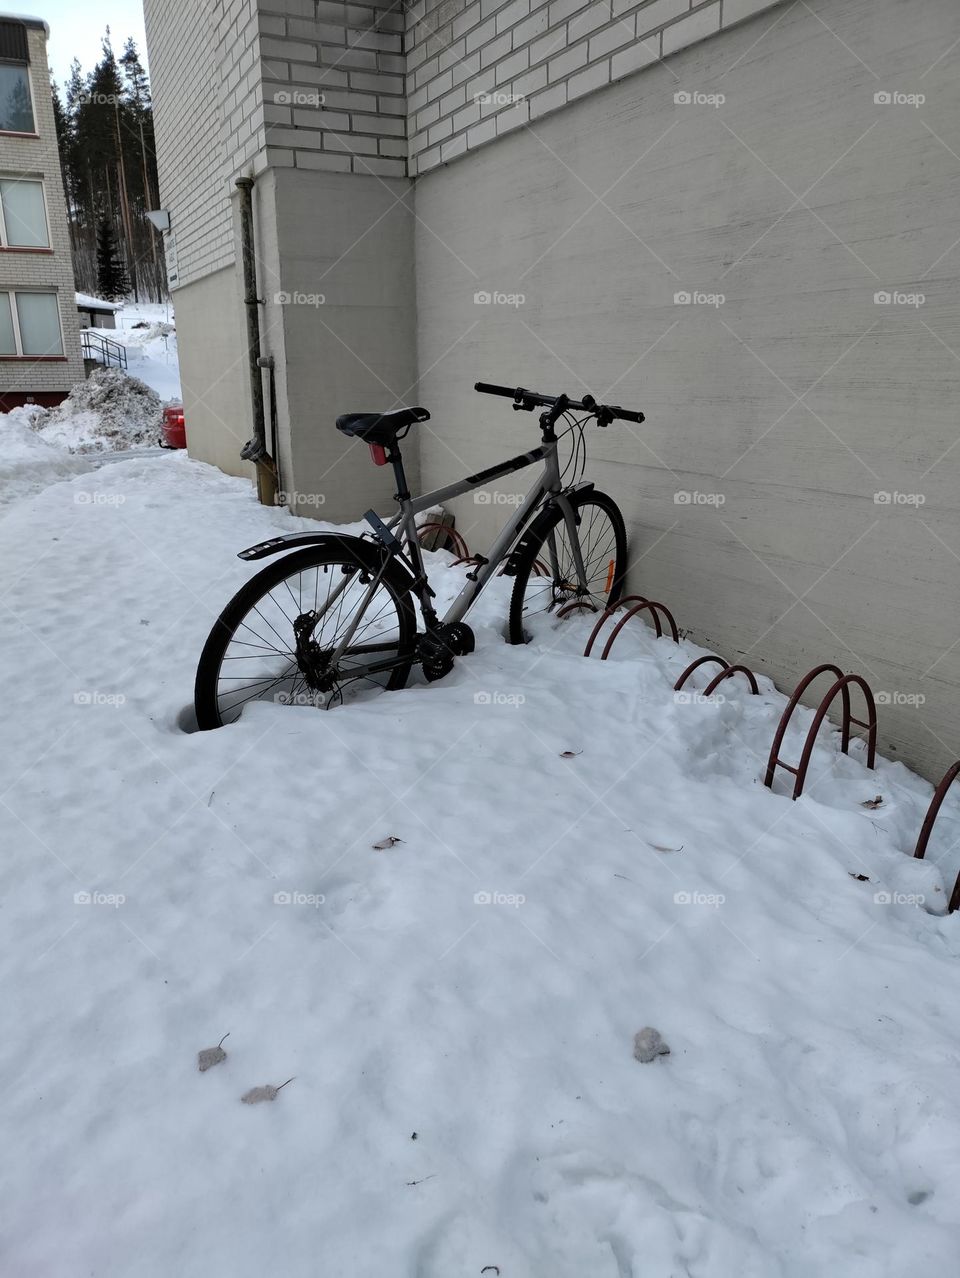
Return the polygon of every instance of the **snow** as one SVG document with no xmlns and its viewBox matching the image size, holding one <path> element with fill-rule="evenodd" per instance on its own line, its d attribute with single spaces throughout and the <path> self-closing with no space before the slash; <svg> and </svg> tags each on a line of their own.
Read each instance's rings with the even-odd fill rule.
<svg viewBox="0 0 960 1278">
<path fill-rule="evenodd" d="M 41 437 L 31 423 L 35 418 L 44 419 L 46 410 L 35 406 L 17 408 L 6 414 L 0 414 L 0 512 L 16 501 L 43 490 L 58 478 L 68 478 L 88 469 L 88 465 L 79 458 L 69 456 Z"/>
<path fill-rule="evenodd" d="M 139 379 L 116 367 L 98 367 L 83 381 L 74 385 L 66 399 L 53 410 L 33 409 L 30 418 L 31 424 L 45 441 L 74 453 L 95 453 L 155 446 L 160 438 L 162 411 L 161 401 L 155 391 Z"/>
<path fill-rule="evenodd" d="M 838 754 L 836 733 L 824 733 L 798 803 L 758 781 L 784 699 L 765 679 L 756 698 L 736 679 L 711 700 L 677 700 L 671 683 L 698 651 L 630 623 L 606 662 L 580 656 L 591 622 L 548 623 L 526 649 L 502 643 L 508 580 L 496 580 L 471 617 L 479 643 L 446 679 L 328 712 L 254 704 L 237 724 L 214 733 L 185 733 L 197 655 L 217 611 L 256 568 L 234 558 L 243 546 L 315 523 L 257 505 L 249 486 L 178 454 L 121 461 L 70 478 L 67 459 L 15 423 L 25 465 L 48 465 L 50 486 L 9 506 L 0 520 L 5 749 L 0 772 L 8 835 L 2 874 L 4 1030 L 0 1036 L 5 1274 L 262 1278 L 262 1274 L 450 1278 L 497 1266 L 502 1277 L 884 1278 L 953 1273 L 960 1234 L 960 1026 L 954 1013 L 960 917 L 937 914 L 955 872 L 960 802 L 948 796 L 925 864 L 909 858 L 932 788 L 899 763 Z M 465 572 L 441 552 L 426 557 L 442 606 Z M 671 1050 L 643 1064 L 633 1058 L 636 1034 L 655 1028 Z M 224 1060 L 200 1073 L 196 1056 L 227 1034 Z M 783 747 L 794 758 L 812 713 L 801 709 Z M 242 1096 L 292 1080 L 268 1104 L 244 1105 Z"/>
<path fill-rule="evenodd" d="M 135 303 L 127 300 L 115 316 L 116 328 L 90 330 L 125 346 L 128 360 L 128 372 L 154 389 L 164 403 L 180 400 L 181 392 L 179 373 L 177 339 L 172 305 L 168 303 Z"/>
<path fill-rule="evenodd" d="M 95 296 L 80 292 L 76 292 L 75 297 L 78 307 L 85 308 L 97 308 L 116 312 L 123 309 L 123 303 L 117 303 L 102 299 Z"/>
</svg>

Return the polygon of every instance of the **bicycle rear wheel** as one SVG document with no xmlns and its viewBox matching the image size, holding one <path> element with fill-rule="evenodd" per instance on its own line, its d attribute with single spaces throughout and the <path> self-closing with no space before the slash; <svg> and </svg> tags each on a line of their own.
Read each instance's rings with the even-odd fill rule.
<svg viewBox="0 0 960 1278">
<path fill-rule="evenodd" d="M 211 631 L 200 658 L 195 685 L 195 709 L 200 729 L 213 729 L 235 721 L 252 700 L 326 708 L 367 691 L 393 690 L 404 687 L 416 655 L 417 623 L 407 576 L 394 564 L 389 564 L 371 596 L 370 591 L 377 563 L 363 542 L 358 550 L 352 538 L 331 538 L 330 542 L 310 546 L 272 562 L 248 582 L 226 606 Z M 334 661 L 334 653 L 355 621 L 356 628 L 343 652 Z"/>
<path fill-rule="evenodd" d="M 509 613 L 509 641 L 515 644 L 528 642 L 539 619 L 555 613 L 567 605 L 579 604 L 587 611 L 601 611 L 618 600 L 623 590 L 627 564 L 626 531 L 622 515 L 614 500 L 603 493 L 590 489 L 568 496 L 574 511 L 586 584 L 580 585 L 572 539 L 559 506 L 554 506 L 541 527 L 534 526 L 523 543 L 516 564 L 516 572 Z M 536 575 L 535 570 L 538 561 L 549 570 L 547 575 Z"/>
</svg>

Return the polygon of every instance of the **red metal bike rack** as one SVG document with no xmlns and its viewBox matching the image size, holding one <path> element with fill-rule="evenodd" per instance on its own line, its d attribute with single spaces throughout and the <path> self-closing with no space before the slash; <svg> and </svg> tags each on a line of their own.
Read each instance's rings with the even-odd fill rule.
<svg viewBox="0 0 960 1278">
<path fill-rule="evenodd" d="M 617 624 L 610 636 L 601 654 L 601 660 L 606 660 L 611 649 L 620 632 L 631 618 L 644 611 L 649 610 L 654 620 L 656 629 L 656 637 L 661 637 L 663 633 L 658 614 L 662 612 L 670 626 L 672 639 L 675 643 L 679 643 L 679 634 L 673 615 L 665 605 L 656 601 L 645 601 L 632 606 Z"/>
<path fill-rule="evenodd" d="M 649 602 L 642 596 L 627 595 L 623 597 L 614 604 L 605 609 L 598 620 L 589 638 L 583 656 L 589 657 L 597 637 L 608 619 L 620 608 L 631 602 L 640 603 Z M 658 634 L 661 633 L 658 622 Z"/>
<path fill-rule="evenodd" d="M 598 610 L 594 604 L 588 600 L 574 600 L 560 608 L 555 615 L 559 619 L 565 617 L 575 611 L 580 610 L 588 610 L 595 613 Z"/>
<path fill-rule="evenodd" d="M 422 539 L 425 533 L 432 532 L 440 534 L 451 542 L 453 546 L 452 552 L 458 557 L 458 562 L 463 562 L 470 559 L 469 551 L 464 539 L 452 526 L 435 521 L 431 521 L 418 526 L 417 531 L 417 539 L 422 543 Z"/>
<path fill-rule="evenodd" d="M 952 783 L 960 773 L 960 760 L 956 760 L 948 769 L 939 782 L 925 816 L 913 856 L 917 859 L 924 859 L 928 842 L 944 799 Z M 960 906 L 960 874 L 958 874 L 948 905 L 948 913 L 954 913 Z"/>
<path fill-rule="evenodd" d="M 759 688 L 753 672 L 743 665 L 730 665 L 722 657 L 712 654 L 698 658 L 684 670 L 674 685 L 674 691 L 679 691 L 692 673 L 701 666 L 707 663 L 716 662 L 722 667 L 721 671 L 715 676 L 701 695 L 710 696 L 721 682 L 737 673 L 741 673 L 745 675 L 750 686 L 751 695 L 759 695 Z"/>
<path fill-rule="evenodd" d="M 733 664 L 720 671 L 704 690 L 703 696 L 710 696 L 721 682 L 737 673 L 745 675 L 749 684 L 751 695 L 759 695 L 759 688 L 754 674 L 750 669 L 742 665 Z"/>
<path fill-rule="evenodd" d="M 875 760 L 877 728 L 876 708 L 871 688 L 859 674 L 845 674 L 835 665 L 827 663 L 812 669 L 798 684 L 779 722 L 768 760 L 764 784 L 771 789 L 777 765 L 796 777 L 792 799 L 797 799 L 802 791 L 818 731 L 835 697 L 840 694 L 842 700 L 841 753 L 848 754 L 851 735 L 851 724 L 867 730 L 867 767 L 873 769 Z M 820 702 L 807 735 L 799 763 L 795 768 L 779 758 L 779 751 L 790 719 L 804 691 L 818 676 L 827 672 L 837 675 L 837 679 Z M 861 689 L 868 714 L 867 722 L 852 718 L 849 687 L 854 683 Z"/>
</svg>

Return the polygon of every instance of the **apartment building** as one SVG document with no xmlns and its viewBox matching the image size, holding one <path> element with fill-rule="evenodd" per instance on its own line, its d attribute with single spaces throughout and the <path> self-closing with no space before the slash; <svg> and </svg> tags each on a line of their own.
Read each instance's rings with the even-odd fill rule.
<svg viewBox="0 0 960 1278">
<path fill-rule="evenodd" d="M 58 404 L 84 375 L 69 234 L 50 87 L 46 48 L 49 30 L 42 20 L 0 14 L 0 412 L 31 401 L 46 406 Z"/>
<path fill-rule="evenodd" d="M 145 0 L 162 192 L 176 246 L 176 303 L 191 452 L 237 474 L 252 422 L 236 178 L 252 179 L 261 349 L 274 363 L 275 439 L 282 488 L 297 511 L 340 520 L 390 500 L 389 478 L 333 429 L 336 414 L 422 402 L 433 414 L 406 442 L 412 473 L 426 489 L 479 470 L 532 444 L 531 419 L 472 393 L 476 379 L 605 398 L 646 412 L 643 427 L 618 425 L 589 435 L 590 474 L 629 515 L 633 591 L 667 602 L 694 641 L 769 674 L 784 690 L 821 660 L 863 673 L 882 696 L 881 747 L 933 777 L 959 752 L 960 658 L 955 619 L 960 596 L 959 233 L 960 10 L 954 0 L 419 0 L 216 0 L 201 11 L 187 0 Z M 451 508 L 472 550 L 483 550 L 510 506 L 461 498 Z"/>
</svg>

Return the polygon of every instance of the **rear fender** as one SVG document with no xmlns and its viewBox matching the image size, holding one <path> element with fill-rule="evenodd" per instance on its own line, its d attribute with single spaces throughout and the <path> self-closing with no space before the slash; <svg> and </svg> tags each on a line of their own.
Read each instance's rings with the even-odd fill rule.
<svg viewBox="0 0 960 1278">
<path fill-rule="evenodd" d="M 372 572 L 377 573 L 384 564 L 385 560 L 392 559 L 393 563 L 388 569 L 394 568 L 402 572 L 405 586 L 412 584 L 413 578 L 404 560 L 387 554 L 382 546 L 371 540 L 357 536 L 326 532 L 305 532 L 276 537 L 256 544 L 238 553 L 238 557 L 246 561 L 258 560 L 304 546 L 330 543 L 352 557 Z"/>
</svg>

